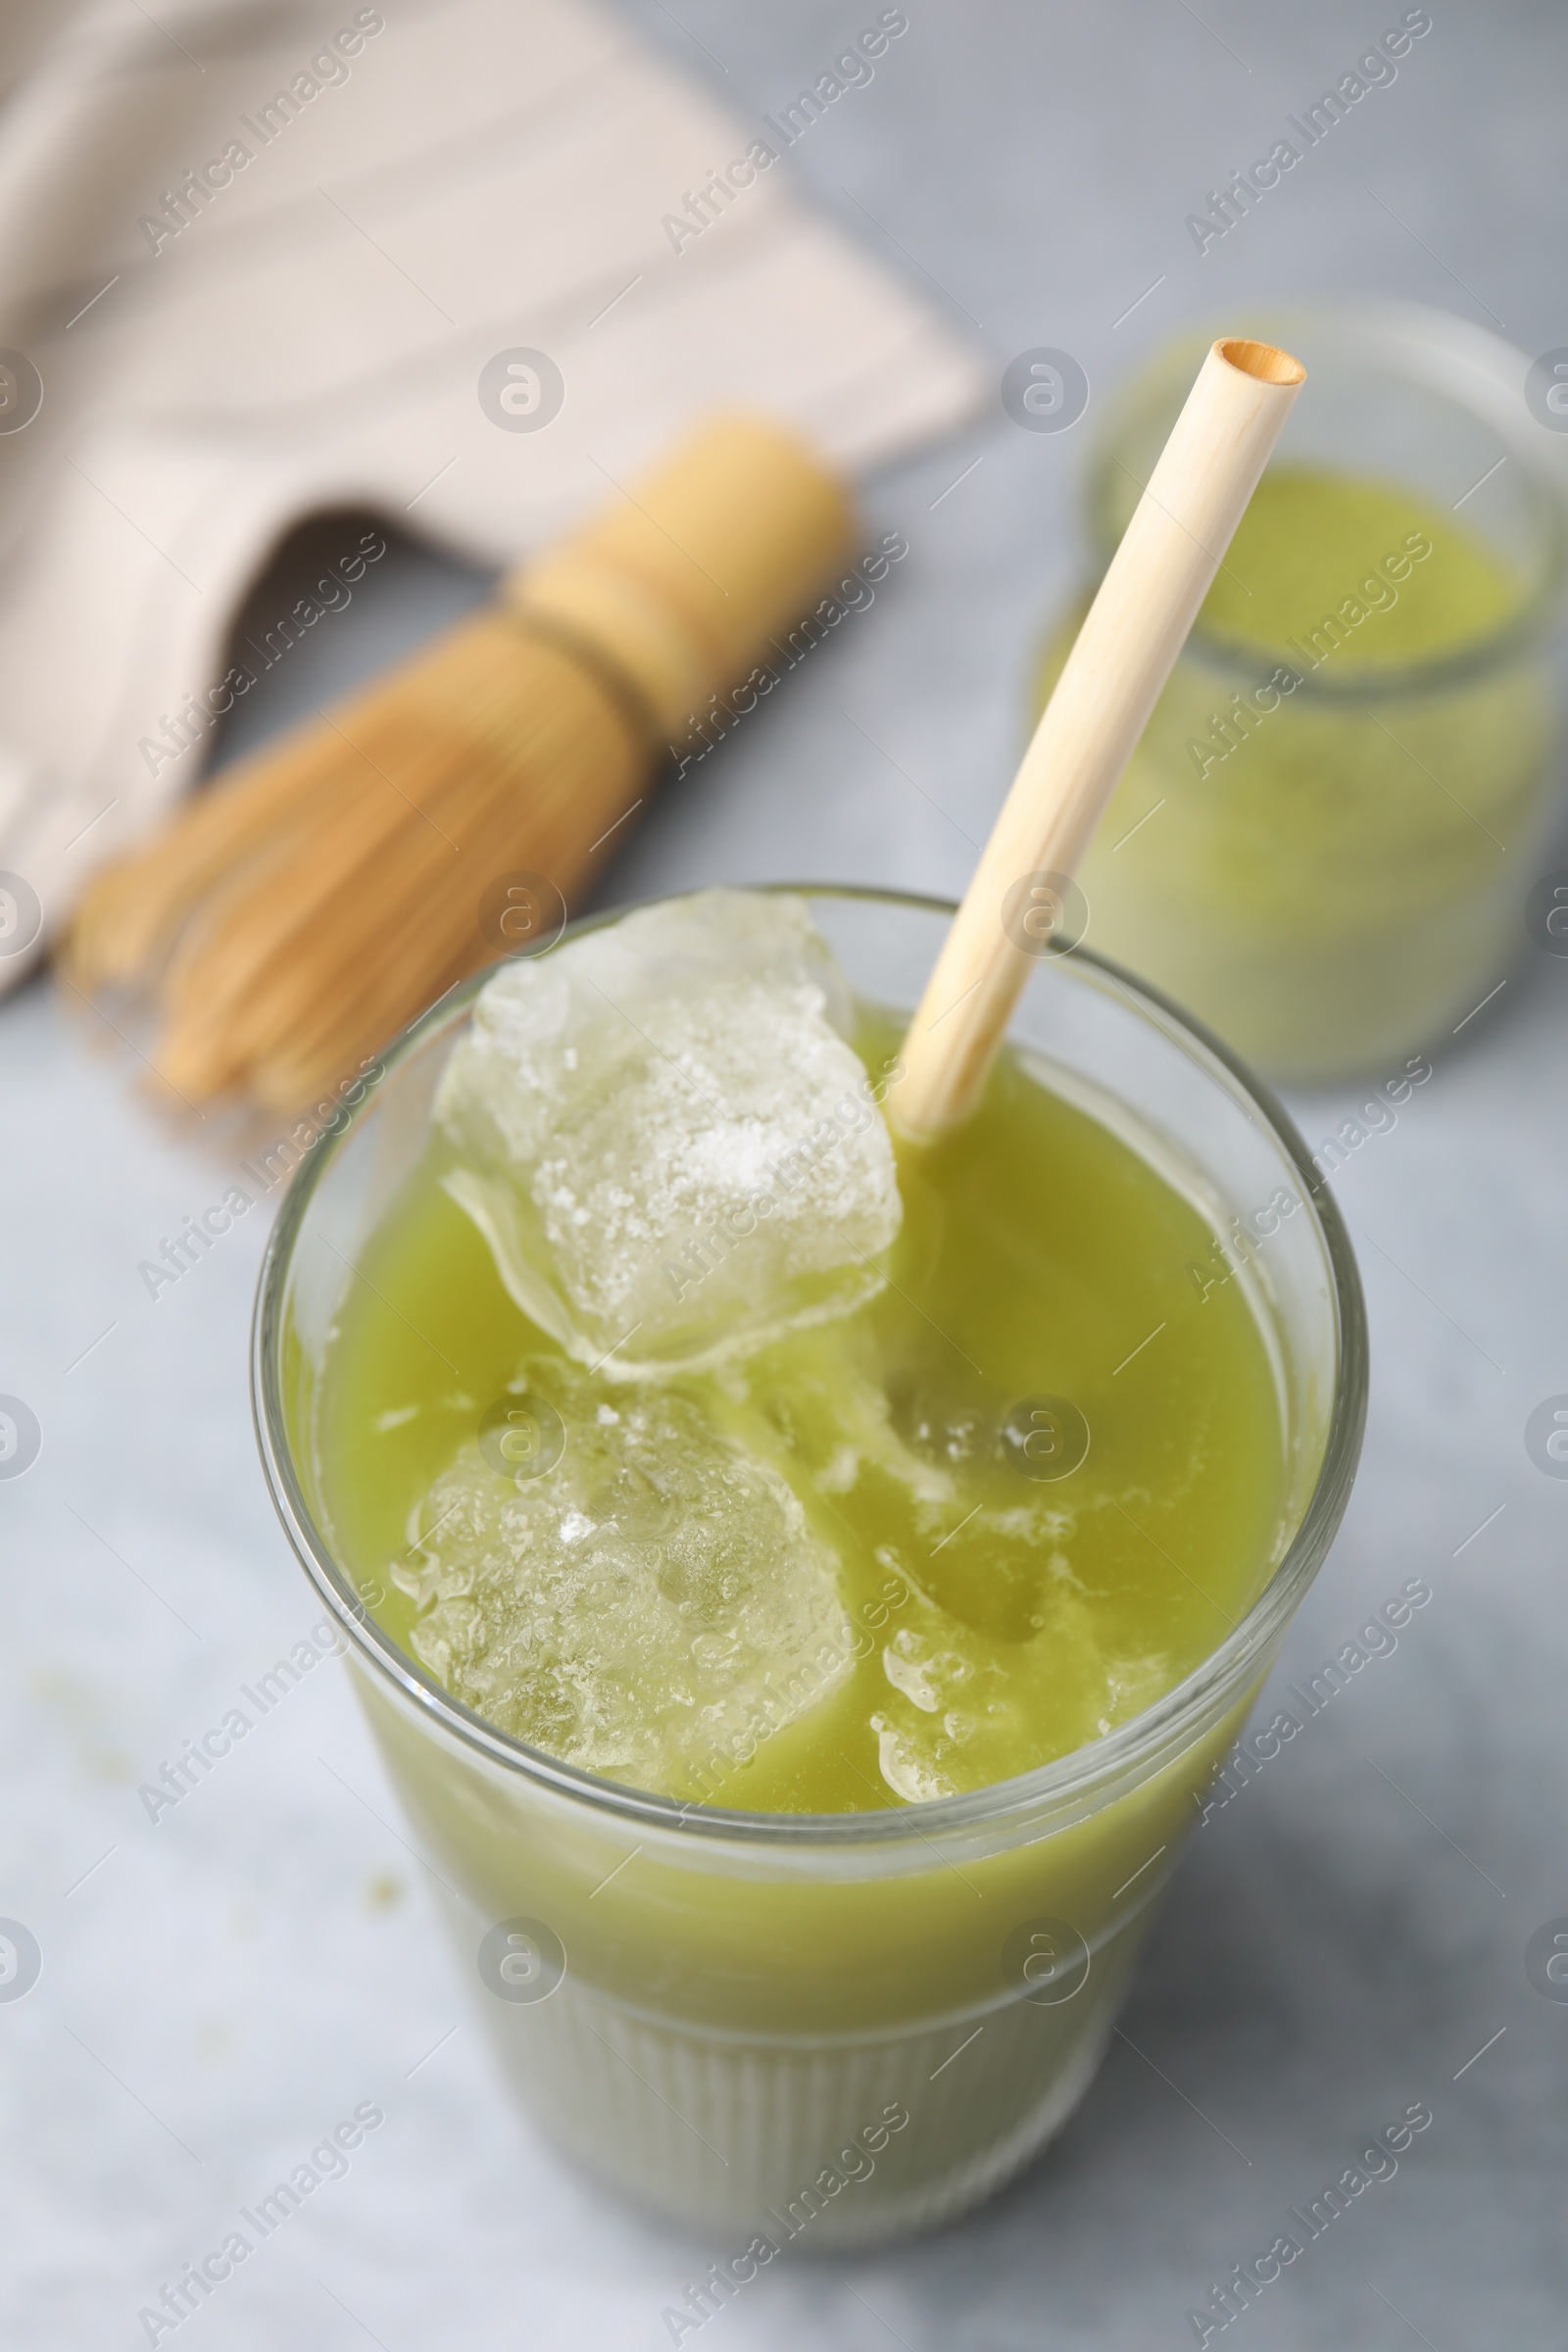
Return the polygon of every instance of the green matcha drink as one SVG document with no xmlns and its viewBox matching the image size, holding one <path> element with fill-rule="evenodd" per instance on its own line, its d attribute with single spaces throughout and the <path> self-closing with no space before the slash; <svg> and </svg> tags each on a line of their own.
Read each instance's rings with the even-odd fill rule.
<svg viewBox="0 0 1568 2352">
<path fill-rule="evenodd" d="M 713 892 L 629 915 L 471 985 L 423 1023 L 286 1210 L 264 1282 L 257 1363 L 264 1448 L 290 1535 L 352 1631 L 361 1690 L 505 2063 L 555 2135 L 603 2178 L 679 2219 L 824 2244 L 868 2242 L 959 2210 L 1004 2179 L 1057 2129 L 1093 2076 L 1141 1940 L 1208 1784 L 1341 1512 L 1358 1444 L 1362 1370 L 1354 1270 L 1298 1147 L 1209 1050 L 1089 956 L 1045 959 L 975 1119 L 928 1152 L 896 1152 L 878 1103 L 946 914 L 908 902 Z"/>
<path fill-rule="evenodd" d="M 325 1494 L 346 1563 L 389 1589 L 381 1620 L 451 1690 L 518 1738 L 616 1778 L 739 1808 L 833 1813 L 942 1796 L 1005 1780 L 1102 1736 L 1182 1679 L 1245 1611 L 1271 1567 L 1283 1501 L 1281 1410 L 1264 1332 L 1241 1284 L 1201 1299 L 1189 1272 L 1215 1240 L 1196 1208 L 1125 1142 L 1010 1055 L 972 1125 L 903 1176 L 907 1213 L 880 1294 L 841 1322 L 789 1336 L 732 1367 L 645 1388 L 572 1366 L 507 1295 L 483 1239 L 439 1182 L 452 1146 L 435 1143 L 366 1251 L 328 1357 L 316 1427 Z M 750 1571 L 706 1542 L 703 1485 L 745 1480 L 737 1541 L 801 1563 L 802 1600 L 745 1671 L 760 1744 L 744 1763 L 697 1740 L 687 1718 L 725 1699 L 737 1639 L 735 1587 Z M 509 1512 L 519 1534 L 575 1583 L 573 1623 L 613 1690 L 576 1706 L 550 1638 L 498 1665 L 475 1609 L 507 1625 L 516 1605 L 495 1566 Z M 514 1399 L 524 1478 L 480 1450 L 484 1416 Z M 531 1404 L 572 1432 L 557 1462 L 538 1472 Z M 893 1053 L 898 1032 L 868 1026 L 860 1042 L 874 1070 Z M 670 1677 L 650 1714 L 653 1660 Z M 641 1652 L 630 1617 L 650 1615 Z"/>
<path fill-rule="evenodd" d="M 1304 1080 L 1368 1069 L 1447 1032 L 1494 986 L 1524 936 L 1519 914 L 1550 810 L 1557 716 L 1542 637 L 1561 563 L 1559 494 L 1492 429 L 1434 389 L 1446 370 L 1437 348 L 1390 353 L 1345 329 L 1305 334 L 1319 446 L 1282 456 L 1263 477 L 1083 867 L 1092 942 L 1165 987 L 1264 1068 Z M 1135 386 L 1095 471 L 1089 499 L 1097 540 L 1109 552 L 1135 489 L 1142 416 L 1160 408 L 1157 368 L 1147 391 Z M 1336 364 L 1348 350 L 1363 361 L 1336 415 Z M 1054 640 L 1036 692 L 1042 701 L 1072 631 Z"/>
</svg>

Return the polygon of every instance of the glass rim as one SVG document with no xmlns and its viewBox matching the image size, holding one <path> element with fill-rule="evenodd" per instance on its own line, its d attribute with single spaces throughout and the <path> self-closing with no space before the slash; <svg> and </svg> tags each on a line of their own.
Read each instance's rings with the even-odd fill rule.
<svg viewBox="0 0 1568 2352">
<path fill-rule="evenodd" d="M 288 1278 L 307 1209 L 335 1154 L 374 1102 L 384 1080 L 471 1001 L 505 958 L 466 977 L 408 1025 L 381 1053 L 358 1103 L 339 1105 L 291 1175 L 260 1267 L 251 1333 L 252 1406 L 259 1450 L 275 1511 L 300 1564 L 328 1604 L 360 1659 L 431 1728 L 530 1783 L 645 1828 L 782 1852 L 808 1847 L 876 1849 L 930 1842 L 934 1832 L 998 1828 L 1010 1818 L 1088 1802 L 1145 1759 L 1156 1771 L 1160 1751 L 1185 1732 L 1188 1746 L 1284 1629 L 1333 1540 L 1353 1481 L 1366 1413 L 1369 1360 L 1364 1299 L 1348 1229 L 1294 1122 L 1270 1090 L 1205 1026 L 1156 988 L 1081 944 L 1066 953 L 1087 965 L 1218 1071 L 1249 1116 L 1265 1127 L 1298 1176 L 1328 1260 L 1336 1342 L 1332 1402 L 1320 1464 L 1299 1523 L 1268 1581 L 1226 1639 L 1171 1689 L 1104 1737 L 1005 1780 L 947 1797 L 873 1811 L 824 1814 L 749 1811 L 644 1791 L 564 1762 L 501 1730 L 452 1695 L 379 1625 L 314 1519 L 295 1468 L 277 1371 Z M 956 903 L 938 897 L 871 886 L 779 881 L 735 885 L 760 893 L 858 902 L 953 918 Z M 569 922 L 550 948 L 613 922 L 653 900 L 614 906 Z"/>
<path fill-rule="evenodd" d="M 1484 352 L 1497 387 L 1504 355 L 1528 368 L 1528 357 L 1501 337 L 1445 311 L 1421 304 L 1319 303 L 1308 301 L 1249 313 L 1249 322 L 1278 341 L 1289 338 L 1291 322 L 1359 336 L 1387 357 L 1391 374 L 1402 366 L 1406 378 L 1443 398 L 1456 411 L 1488 425 L 1541 494 L 1546 520 L 1546 547 L 1541 571 L 1516 611 L 1492 628 L 1433 657 L 1366 666 L 1336 683 L 1287 662 L 1282 651 L 1210 632 L 1198 615 L 1181 655 L 1233 681 L 1255 680 L 1262 666 L 1290 667 L 1298 682 L 1293 691 L 1332 709 L 1444 693 L 1544 650 L 1559 622 L 1568 590 L 1568 483 L 1520 424 L 1507 430 L 1480 394 L 1468 399 L 1452 382 L 1428 377 L 1411 362 L 1411 348 L 1420 339 L 1432 352 L 1446 346 L 1456 367 L 1475 367 Z M 1164 340 L 1116 390 L 1089 453 L 1081 508 L 1091 547 L 1091 570 L 1098 585 L 1120 541 L 1103 527 L 1109 507 L 1102 490 L 1116 460 L 1114 448 L 1137 413 L 1140 395 L 1190 347 L 1186 334 Z M 1195 329 L 1189 341 L 1196 359 L 1210 339 Z M 1525 416 L 1522 379 L 1516 396 Z"/>
</svg>

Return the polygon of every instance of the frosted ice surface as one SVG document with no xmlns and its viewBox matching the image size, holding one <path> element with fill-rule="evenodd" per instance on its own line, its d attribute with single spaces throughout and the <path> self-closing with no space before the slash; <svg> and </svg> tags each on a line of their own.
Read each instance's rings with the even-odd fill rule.
<svg viewBox="0 0 1568 2352">
<path fill-rule="evenodd" d="M 543 956 L 504 966 L 476 998 L 472 1024 L 445 1069 L 435 1112 L 460 1163 L 443 1180 L 485 1234 L 511 1295 L 567 1351 L 617 1376 L 743 1351 L 787 1329 L 848 1312 L 883 1286 L 878 1259 L 898 1232 L 902 1210 L 890 1141 L 861 1064 L 845 1037 L 852 1014 L 845 983 L 800 899 L 712 890 L 638 911 Z"/>
<path fill-rule="evenodd" d="M 565 1436 L 559 1457 L 542 1475 L 507 1477 L 469 1441 L 416 1511 L 417 1556 L 392 1573 L 419 1606 L 412 1646 L 451 1693 L 501 1728 L 563 1760 L 641 1788 L 745 1806 L 744 1782 L 732 1773 L 762 1740 L 822 1700 L 851 1669 L 852 1634 L 835 1586 L 833 1553 L 810 1530 L 799 1501 L 776 1471 L 723 1438 L 695 1401 L 672 1387 L 622 1388 L 607 1402 L 603 1386 L 563 1358 L 531 1358 L 518 1385 L 524 1400 L 559 1412 Z"/>
</svg>

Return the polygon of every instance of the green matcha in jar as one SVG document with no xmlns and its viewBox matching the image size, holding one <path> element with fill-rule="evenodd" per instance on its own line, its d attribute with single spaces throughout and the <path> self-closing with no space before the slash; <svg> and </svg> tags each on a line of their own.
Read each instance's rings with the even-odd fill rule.
<svg viewBox="0 0 1568 2352">
<path fill-rule="evenodd" d="M 1386 348 L 1357 375 L 1345 346 L 1356 339 L 1343 321 L 1316 337 L 1328 346 L 1316 448 L 1289 447 L 1261 483 L 1081 871 L 1096 947 L 1154 980 L 1270 1072 L 1306 1081 L 1362 1071 L 1448 1034 L 1499 981 L 1522 935 L 1519 913 L 1550 809 L 1557 719 L 1543 632 L 1561 563 L 1557 491 L 1494 433 L 1427 384 L 1403 385 Z M 1108 443 L 1090 496 L 1099 537 L 1111 541 L 1138 487 L 1137 422 Z M 1065 626 L 1048 651 L 1036 697 L 1043 703 L 1072 633 Z M 1446 469 L 1453 496 L 1435 497 L 1431 482 Z"/>
</svg>

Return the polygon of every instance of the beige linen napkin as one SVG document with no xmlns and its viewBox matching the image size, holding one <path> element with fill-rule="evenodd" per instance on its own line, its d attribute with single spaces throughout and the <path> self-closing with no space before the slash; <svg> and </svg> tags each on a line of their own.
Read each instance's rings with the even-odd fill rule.
<svg viewBox="0 0 1568 2352">
<path fill-rule="evenodd" d="M 129 0 L 102 0 L 60 25 L 59 8 L 12 3 L 0 45 L 0 983 L 17 978 L 62 919 L 94 865 L 137 835 L 198 774 L 227 630 L 241 594 L 281 534 L 311 510 L 366 506 L 483 562 L 513 562 L 607 495 L 701 413 L 726 401 L 760 404 L 792 420 L 846 468 L 883 459 L 961 419 L 982 388 L 977 361 L 924 307 L 797 202 L 786 183 L 786 125 L 732 117 L 648 53 L 613 16 L 584 0 L 386 0 L 375 8 L 222 0 L 144 12 Z"/>
</svg>

